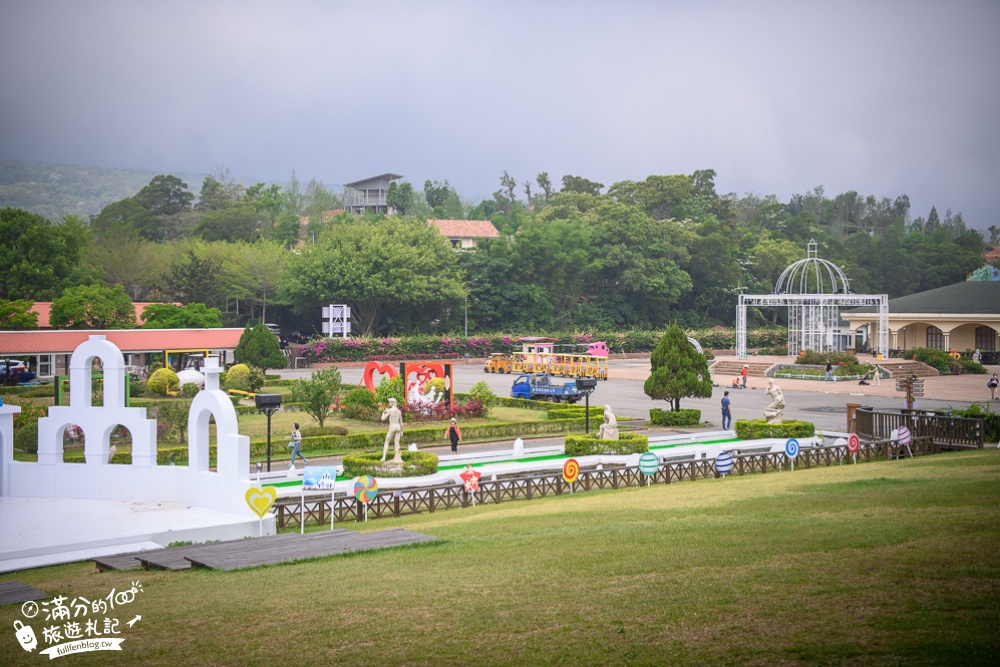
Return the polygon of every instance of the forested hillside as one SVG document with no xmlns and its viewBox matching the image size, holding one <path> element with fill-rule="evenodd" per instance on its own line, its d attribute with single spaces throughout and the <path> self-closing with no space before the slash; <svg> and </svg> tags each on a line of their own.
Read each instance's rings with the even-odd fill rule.
<svg viewBox="0 0 1000 667">
<path fill-rule="evenodd" d="M 227 326 L 262 317 L 308 331 L 317 328 L 320 306 L 336 302 L 352 305 L 355 333 L 374 335 L 456 332 L 468 325 L 469 332 L 660 329 L 674 322 L 690 328 L 733 325 L 738 293 L 770 293 L 781 270 L 806 255 L 806 243 L 815 238 L 820 256 L 843 268 L 855 292 L 899 296 L 959 282 L 983 264 L 984 250 L 998 242 L 999 228 L 990 226 L 989 238 L 966 226 L 961 213 L 912 212 L 906 195 L 876 197 L 852 191 L 828 197 L 821 186 L 783 202 L 773 196 L 718 194 L 712 169 L 602 185 L 581 176 L 564 175 L 559 188 L 545 173 L 520 181 L 504 171 L 492 199 L 464 204 L 449 182 L 425 182 L 422 189 L 402 181 L 389 189 L 389 204 L 400 214 L 356 216 L 339 211 L 343 194 L 313 179 L 302 188 L 294 173 L 284 186 L 259 183 L 247 187 L 220 170 L 195 184 L 173 175 L 156 175 L 133 194 L 107 204 L 95 215 L 48 218 L 9 208 L 0 210 L 0 300 L 49 300 L 78 285 L 121 286 L 133 300 L 168 300 L 216 307 Z M 427 218 L 490 219 L 501 234 L 470 251 L 455 251 Z M 779 322 L 784 313 L 774 309 L 747 313 L 751 325 Z"/>
<path fill-rule="evenodd" d="M 51 220 L 57 220 L 68 214 L 86 217 L 99 213 L 103 207 L 113 202 L 133 195 L 149 182 L 156 172 L 136 169 L 121 169 L 91 166 L 31 163 L 12 160 L 2 160 L 0 164 L 0 207 L 14 207 L 38 214 Z M 200 182 L 204 175 L 178 175 L 190 182 Z"/>
</svg>

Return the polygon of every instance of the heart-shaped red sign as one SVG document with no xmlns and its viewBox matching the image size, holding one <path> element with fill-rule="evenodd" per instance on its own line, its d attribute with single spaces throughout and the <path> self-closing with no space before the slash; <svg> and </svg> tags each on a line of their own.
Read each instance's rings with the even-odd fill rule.
<svg viewBox="0 0 1000 667">
<path fill-rule="evenodd" d="M 391 379 L 398 376 L 397 370 L 390 364 L 385 364 L 375 361 L 371 361 L 366 365 L 363 375 L 363 382 L 366 388 L 374 393 L 379 385 L 375 381 L 375 373 L 387 376 Z M 382 377 L 378 377 L 380 383 Z"/>
</svg>

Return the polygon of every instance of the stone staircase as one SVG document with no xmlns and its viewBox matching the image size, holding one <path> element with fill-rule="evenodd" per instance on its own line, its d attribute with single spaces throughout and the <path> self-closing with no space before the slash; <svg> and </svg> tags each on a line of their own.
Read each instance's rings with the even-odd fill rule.
<svg viewBox="0 0 1000 667">
<path fill-rule="evenodd" d="M 719 360 L 710 366 L 710 370 L 716 382 L 720 382 L 720 379 L 736 377 L 740 376 L 742 368 L 744 364 L 748 366 L 748 376 L 753 377 L 765 377 L 765 372 L 775 365 L 774 362 L 768 361 L 764 362 L 749 360 L 745 361 L 733 360 Z"/>
<path fill-rule="evenodd" d="M 893 378 L 904 378 L 914 376 L 919 378 L 926 377 L 935 377 L 940 374 L 937 370 L 921 362 L 911 360 L 899 359 L 889 359 L 883 361 L 877 362 L 879 366 L 890 372 Z"/>
</svg>

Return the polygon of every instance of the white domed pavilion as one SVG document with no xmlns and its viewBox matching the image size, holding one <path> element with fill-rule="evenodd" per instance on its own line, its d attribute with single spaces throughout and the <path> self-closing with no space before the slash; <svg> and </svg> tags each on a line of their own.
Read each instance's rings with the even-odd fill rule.
<svg viewBox="0 0 1000 667">
<path fill-rule="evenodd" d="M 888 354 L 888 295 L 857 295 L 852 292 L 849 281 L 841 269 L 831 262 L 818 257 L 816 241 L 811 239 L 807 245 L 807 257 L 791 264 L 783 271 L 776 282 L 773 293 L 769 295 L 740 295 L 737 316 L 737 357 L 746 358 L 746 306 L 788 306 L 788 354 L 795 355 L 806 350 L 822 352 L 843 350 L 854 346 L 853 333 L 849 327 L 841 327 L 840 306 L 878 306 L 880 325 L 871 337 L 873 351 Z"/>
</svg>

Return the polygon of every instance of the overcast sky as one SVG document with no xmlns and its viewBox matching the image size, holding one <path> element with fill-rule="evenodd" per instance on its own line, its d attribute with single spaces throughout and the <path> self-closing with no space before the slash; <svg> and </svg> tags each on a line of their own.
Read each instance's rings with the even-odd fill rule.
<svg viewBox="0 0 1000 667">
<path fill-rule="evenodd" d="M 851 189 L 880 197 L 910 196 L 913 216 L 926 216 L 931 206 L 963 212 L 968 225 L 984 229 L 997 221 L 1000 190 L 1000 1 L 747 2 L 743 1 L 562 2 L 393 2 L 104 1 L 0 0 L 0 159 L 142 168 L 163 172 L 210 172 L 222 164 L 235 176 L 285 183 L 294 169 L 303 183 L 314 177 L 332 186 L 387 172 L 402 174 L 420 190 L 425 179 L 449 180 L 465 200 L 491 195 L 505 169 L 521 183 L 546 170 L 555 184 L 567 173 L 605 183 L 715 168 L 718 192 L 777 194 L 781 200 L 823 184 L 828 197 Z"/>
</svg>

